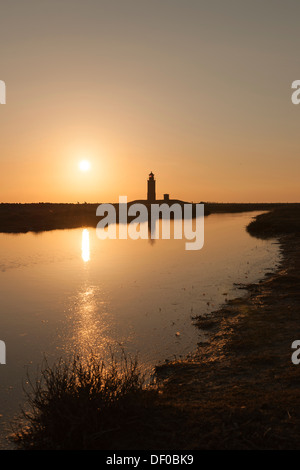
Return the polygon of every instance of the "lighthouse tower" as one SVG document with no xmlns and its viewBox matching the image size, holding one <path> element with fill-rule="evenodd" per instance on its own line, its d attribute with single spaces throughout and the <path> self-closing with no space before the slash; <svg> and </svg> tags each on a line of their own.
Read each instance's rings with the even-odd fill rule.
<svg viewBox="0 0 300 470">
<path fill-rule="evenodd" d="M 147 201 L 151 203 L 151 202 L 155 202 L 156 198 L 156 182 L 154 178 L 154 174 L 151 172 L 149 175 L 148 182 L 147 180 L 148 186 L 147 197 Z"/>
</svg>

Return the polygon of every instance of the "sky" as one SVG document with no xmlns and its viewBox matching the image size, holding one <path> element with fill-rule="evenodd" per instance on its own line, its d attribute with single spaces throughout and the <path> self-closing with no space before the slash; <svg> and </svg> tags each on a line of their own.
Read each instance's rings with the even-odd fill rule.
<svg viewBox="0 0 300 470">
<path fill-rule="evenodd" d="M 167 192 L 172 197 L 188 201 L 245 202 L 299 202 L 300 142 L 300 107 L 291 103 L 291 83 L 300 78 L 300 1 L 294 0 L 81 0 L 0 0 L 0 80 L 5 80 L 7 91 L 6 104 L 0 106 L 0 202 L 115 202 L 123 194 L 130 200 L 146 198 L 146 180 L 150 171 L 154 171 L 157 182 L 157 197 Z M 78 165 L 81 160 L 89 160 L 91 171 L 81 172 Z"/>
</svg>

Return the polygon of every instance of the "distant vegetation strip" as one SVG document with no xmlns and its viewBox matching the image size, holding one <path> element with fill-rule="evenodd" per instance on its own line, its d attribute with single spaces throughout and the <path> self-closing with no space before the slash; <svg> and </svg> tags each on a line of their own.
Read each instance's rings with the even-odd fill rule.
<svg viewBox="0 0 300 470">
<path fill-rule="evenodd" d="M 96 227 L 99 220 L 96 216 L 96 210 L 99 203 L 70 204 L 48 203 L 18 204 L 2 203 L 0 206 L 0 232 L 9 233 L 25 233 L 30 231 L 37 232 L 61 229 L 67 229 L 83 227 Z M 300 206 L 300 204 L 292 204 L 248 203 L 244 204 L 238 203 L 205 203 L 205 215 L 216 213 L 233 213 L 249 211 L 268 211 L 275 208 L 288 206 L 291 209 L 296 206 Z M 180 202 L 184 205 L 184 201 L 171 200 L 170 203 L 175 202 Z M 116 209 L 118 210 L 118 204 L 115 204 Z M 144 202 L 142 201 L 132 201 L 135 202 Z M 164 201 L 156 201 L 160 203 Z"/>
</svg>

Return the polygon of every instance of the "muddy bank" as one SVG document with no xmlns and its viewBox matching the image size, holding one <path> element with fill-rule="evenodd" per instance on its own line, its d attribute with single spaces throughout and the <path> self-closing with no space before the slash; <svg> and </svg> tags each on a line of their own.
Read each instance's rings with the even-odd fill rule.
<svg viewBox="0 0 300 470">
<path fill-rule="evenodd" d="M 291 361 L 291 345 L 294 340 L 300 339 L 300 247 L 299 226 L 300 210 L 280 208 L 269 214 L 261 215 L 247 228 L 250 233 L 264 237 L 278 236 L 283 257 L 280 268 L 276 274 L 269 274 L 259 283 L 246 286 L 247 295 L 229 302 L 225 306 L 208 317 L 194 319 L 197 325 L 208 332 L 208 341 L 200 345 L 192 360 L 168 364 L 157 368 L 158 377 L 164 381 L 163 394 L 165 403 L 174 406 L 184 417 L 180 432 L 176 431 L 177 437 L 175 446 L 192 449 L 225 449 L 229 448 L 256 449 L 300 449 L 300 366 L 293 365 Z"/>
</svg>

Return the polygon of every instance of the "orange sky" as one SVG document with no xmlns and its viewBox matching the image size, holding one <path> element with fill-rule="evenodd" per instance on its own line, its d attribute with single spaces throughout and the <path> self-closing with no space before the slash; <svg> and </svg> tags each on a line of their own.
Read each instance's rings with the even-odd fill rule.
<svg viewBox="0 0 300 470">
<path fill-rule="evenodd" d="M 190 0 L 63 0 L 11 0 L 1 5 L 0 30 L 0 79 L 7 83 L 7 105 L 0 105 L 0 202 L 114 202 L 123 194 L 130 199 L 146 197 L 146 177 L 152 169 L 157 179 L 157 196 L 169 191 L 172 197 L 193 201 L 271 202 L 276 201 L 299 202 L 300 107 L 291 104 L 291 82 L 300 78 L 299 43 L 300 3 L 295 0 L 212 1 Z M 83 174 L 77 167 L 81 159 L 89 160 L 93 169 Z"/>
</svg>

